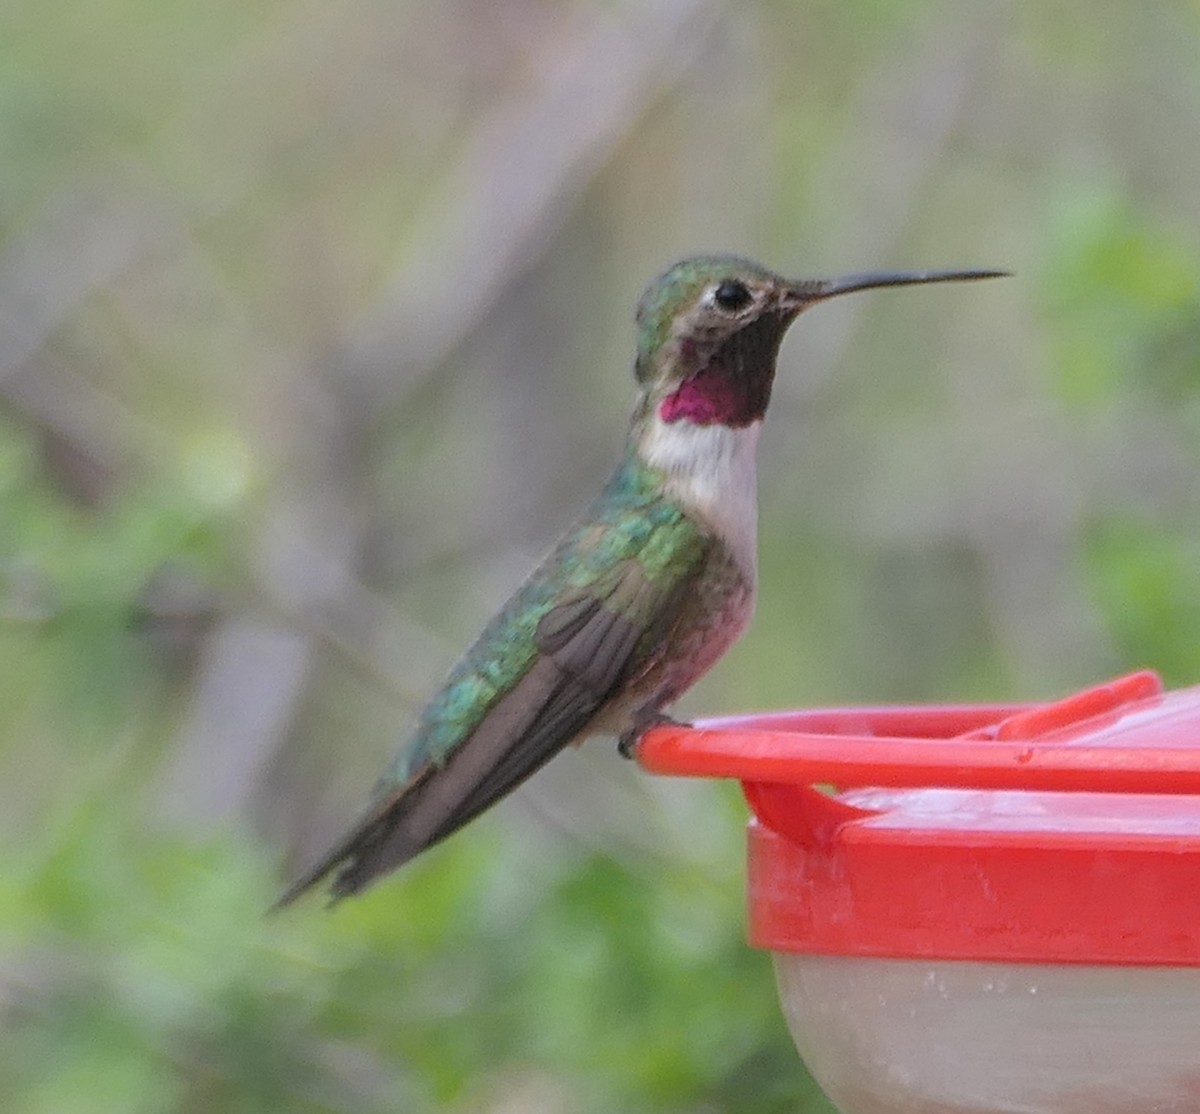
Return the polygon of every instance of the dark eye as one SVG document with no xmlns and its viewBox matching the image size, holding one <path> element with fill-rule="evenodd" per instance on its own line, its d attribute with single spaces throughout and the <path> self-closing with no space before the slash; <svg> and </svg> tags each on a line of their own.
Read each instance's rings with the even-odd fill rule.
<svg viewBox="0 0 1200 1114">
<path fill-rule="evenodd" d="M 720 308 L 727 311 L 737 311 L 746 307 L 752 299 L 751 291 L 741 282 L 736 280 L 724 280 L 717 287 L 712 295 L 714 303 Z"/>
</svg>

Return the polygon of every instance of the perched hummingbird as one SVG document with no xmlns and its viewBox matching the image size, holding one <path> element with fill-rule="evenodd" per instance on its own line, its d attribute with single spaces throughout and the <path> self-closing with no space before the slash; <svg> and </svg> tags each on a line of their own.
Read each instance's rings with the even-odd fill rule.
<svg viewBox="0 0 1200 1114">
<path fill-rule="evenodd" d="M 732 256 L 702 256 L 677 263 L 649 286 L 638 304 L 636 374 L 639 392 L 622 460 L 607 485 L 489 624 L 424 710 L 413 736 L 378 782 L 374 803 L 348 834 L 278 900 L 284 906 L 335 870 L 333 898 L 354 894 L 467 823 L 524 781 L 566 745 L 603 732 L 620 736 L 622 752 L 731 647 L 751 618 L 756 588 L 756 449 L 784 332 L 799 313 L 813 304 L 842 294 L 877 287 L 998 277 L 998 271 L 868 273 L 831 280 L 786 280 L 753 262 Z"/>
</svg>

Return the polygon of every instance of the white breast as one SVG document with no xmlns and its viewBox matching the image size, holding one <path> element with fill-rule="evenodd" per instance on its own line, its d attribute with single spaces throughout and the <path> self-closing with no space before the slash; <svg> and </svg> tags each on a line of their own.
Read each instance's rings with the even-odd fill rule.
<svg viewBox="0 0 1200 1114">
<path fill-rule="evenodd" d="M 647 463 L 668 475 L 666 493 L 706 525 L 728 545 L 751 586 L 756 582 L 757 556 L 757 504 L 756 479 L 757 446 L 761 430 L 761 420 L 740 429 L 717 424 L 702 426 L 684 420 L 667 423 L 654 416 L 642 437 L 642 454 Z"/>
</svg>

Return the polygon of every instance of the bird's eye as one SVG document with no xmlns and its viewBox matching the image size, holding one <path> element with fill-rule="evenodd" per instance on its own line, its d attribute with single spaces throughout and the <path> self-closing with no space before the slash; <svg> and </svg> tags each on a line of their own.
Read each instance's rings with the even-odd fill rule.
<svg viewBox="0 0 1200 1114">
<path fill-rule="evenodd" d="M 751 291 L 740 281 L 728 279 L 721 282 L 713 292 L 712 297 L 716 306 L 723 310 L 735 312 L 746 307 L 752 299 Z"/>
</svg>

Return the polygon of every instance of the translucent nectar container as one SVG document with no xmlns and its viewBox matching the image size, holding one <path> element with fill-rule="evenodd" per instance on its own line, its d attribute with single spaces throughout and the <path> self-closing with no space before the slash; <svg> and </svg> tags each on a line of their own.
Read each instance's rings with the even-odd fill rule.
<svg viewBox="0 0 1200 1114">
<path fill-rule="evenodd" d="M 1165 693 L 1156 674 L 1139 672 L 1049 704 L 850 708 L 761 715 L 654 729 L 641 741 L 639 761 L 654 773 L 740 779 L 754 814 L 748 827 L 748 903 L 750 943 L 773 952 L 782 1007 L 801 1056 L 840 1112 L 852 1114 L 1200 1114 L 1200 687 Z"/>
</svg>

